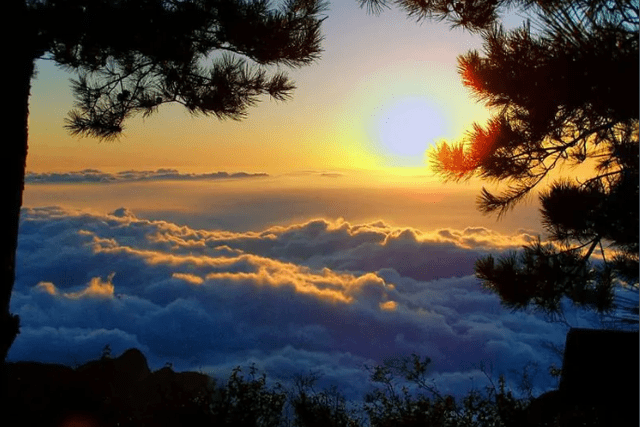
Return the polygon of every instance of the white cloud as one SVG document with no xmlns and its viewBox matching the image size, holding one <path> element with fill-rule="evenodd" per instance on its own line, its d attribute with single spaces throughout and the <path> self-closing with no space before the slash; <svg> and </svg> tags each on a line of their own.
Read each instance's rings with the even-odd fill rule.
<svg viewBox="0 0 640 427">
<path fill-rule="evenodd" d="M 354 225 L 341 221 L 318 220 L 256 232 L 237 233 L 217 230 L 196 230 L 168 222 L 143 220 L 123 208 L 109 215 L 53 208 L 23 209 L 12 310 L 21 316 L 22 330 L 10 352 L 10 358 L 68 362 L 71 355 L 79 360 L 98 356 L 102 347 L 109 343 L 115 353 L 131 345 L 143 349 L 153 364 L 169 361 L 184 369 L 222 368 L 255 361 L 268 370 L 282 369 L 283 374 L 304 373 L 314 367 L 343 384 L 362 384 L 362 363 L 380 363 L 384 358 L 419 353 L 433 358 L 433 375 L 441 380 L 464 377 L 480 361 L 492 362 L 504 373 L 532 361 L 545 367 L 556 360 L 541 343 L 563 344 L 566 329 L 531 314 L 504 310 L 496 296 L 482 291 L 471 273 L 474 260 L 482 253 L 518 247 L 529 238 L 524 234 L 506 236 L 484 229 L 422 231 L 392 227 L 382 222 Z M 550 379 L 541 379 L 542 386 L 552 384 Z"/>
</svg>

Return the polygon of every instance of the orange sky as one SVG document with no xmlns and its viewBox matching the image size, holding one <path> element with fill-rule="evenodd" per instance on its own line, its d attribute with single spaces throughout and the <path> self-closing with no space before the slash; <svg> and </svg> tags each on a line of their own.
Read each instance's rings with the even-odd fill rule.
<svg viewBox="0 0 640 427">
<path fill-rule="evenodd" d="M 70 75 L 57 69 L 53 64 L 40 61 L 38 78 L 34 81 L 31 100 L 29 170 L 37 172 L 77 170 L 87 168 L 114 170 L 169 167 L 192 171 L 225 170 L 276 173 L 306 169 L 324 170 L 337 168 L 378 169 L 399 165 L 401 174 L 424 174 L 424 149 L 435 140 L 457 138 L 476 120 L 483 122 L 488 116 L 487 110 L 470 97 L 456 71 L 456 57 L 470 49 L 480 47 L 480 39 L 460 30 L 450 30 L 447 25 L 430 22 L 419 24 L 397 12 L 389 11 L 376 17 L 359 8 L 355 0 L 332 5 L 323 27 L 325 52 L 316 64 L 290 72 L 298 87 L 291 101 L 280 103 L 267 99 L 249 111 L 249 117 L 241 122 L 221 121 L 211 117 L 191 118 L 180 105 L 163 105 L 158 114 L 146 119 L 136 118 L 125 123 L 125 134 L 119 141 L 108 143 L 72 137 L 63 129 L 63 121 L 73 104 L 68 82 Z M 392 135 L 403 136 L 408 145 L 401 145 Z"/>
<path fill-rule="evenodd" d="M 525 204 L 501 222 L 478 214 L 474 204 L 482 183 L 446 184 L 431 174 L 425 159 L 425 150 L 436 141 L 459 139 L 474 121 L 484 123 L 491 113 L 472 98 L 457 72 L 457 57 L 471 49 L 481 49 L 481 38 L 444 24 L 426 21 L 419 24 L 396 11 L 387 11 L 378 16 L 368 15 L 354 0 L 332 4 L 323 25 L 324 53 L 316 64 L 288 72 L 298 86 L 289 102 L 276 102 L 267 98 L 248 111 L 248 117 L 241 121 L 221 121 L 213 117 L 191 117 L 181 105 L 164 105 L 150 118 L 137 117 L 125 123 L 124 135 L 114 143 L 70 136 L 63 127 L 68 111 L 74 107 L 68 80 L 73 77 L 50 62 L 40 61 L 31 94 L 30 135 L 27 171 L 37 173 L 78 171 L 91 168 L 111 173 L 126 170 L 153 170 L 170 167 L 185 173 L 232 172 L 268 173 L 275 181 L 258 187 L 242 182 L 216 185 L 215 190 L 180 183 L 165 187 L 139 185 L 114 185 L 106 188 L 28 185 L 24 197 L 25 206 L 62 205 L 75 208 L 89 207 L 105 212 L 123 206 L 158 217 L 169 212 L 201 212 L 210 197 L 222 197 L 231 205 L 244 198 L 254 201 L 245 208 L 253 215 L 246 221 L 202 222 L 202 226 L 257 228 L 285 222 L 302 221 L 319 216 L 359 221 L 382 219 L 396 225 L 422 228 L 484 226 L 507 232 L 539 226 L 536 204 Z M 335 171 L 343 175 L 335 181 L 300 177 L 311 171 Z M 283 197 L 287 212 L 272 209 L 270 200 L 256 198 L 255 193 Z M 312 200 L 297 215 L 294 205 L 304 204 L 295 198 Z M 224 218 L 228 214 L 212 206 Z M 324 207 L 320 202 L 341 208 Z M 185 218 L 171 218 L 179 223 Z"/>
</svg>

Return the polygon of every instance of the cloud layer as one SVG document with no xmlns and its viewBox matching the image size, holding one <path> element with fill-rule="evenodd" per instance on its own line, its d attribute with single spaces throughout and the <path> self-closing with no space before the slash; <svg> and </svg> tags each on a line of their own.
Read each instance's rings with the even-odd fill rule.
<svg viewBox="0 0 640 427">
<path fill-rule="evenodd" d="M 311 371 L 323 373 L 325 380 L 358 394 L 368 378 L 362 367 L 388 358 L 416 353 L 432 358 L 432 375 L 446 391 L 461 392 L 478 383 L 480 363 L 494 365 L 495 372 L 515 376 L 510 370 L 522 370 L 527 363 L 537 363 L 542 371 L 558 360 L 545 344 L 563 345 L 566 328 L 531 314 L 505 311 L 496 296 L 482 291 L 472 273 L 474 259 L 483 254 L 517 248 L 534 238 L 527 234 L 505 236 L 484 228 L 442 229 L 429 232 L 389 226 L 382 221 L 359 225 L 322 219 L 255 232 L 240 233 L 221 230 L 198 230 L 164 221 L 144 220 L 123 207 L 107 215 L 52 207 L 23 210 L 19 241 L 16 284 L 11 309 L 21 317 L 21 333 L 10 351 L 10 358 L 75 364 L 98 356 L 106 343 L 117 353 L 134 346 L 144 351 L 156 367 L 168 361 L 180 369 L 200 369 L 217 373 L 254 361 L 271 375 L 285 377 Z M 542 389 L 554 384 L 543 374 L 536 385 Z"/>
<path fill-rule="evenodd" d="M 143 171 L 135 170 L 123 171 L 112 174 L 93 169 L 87 169 L 79 171 L 56 173 L 55 172 L 41 173 L 27 172 L 25 178 L 26 184 L 50 184 L 73 183 L 116 183 L 150 181 L 182 181 L 205 180 L 233 179 L 256 178 L 269 176 L 265 173 L 253 173 L 239 172 L 235 173 L 219 172 L 199 174 L 191 173 L 182 173 L 175 169 L 158 169 L 154 171 Z"/>
</svg>

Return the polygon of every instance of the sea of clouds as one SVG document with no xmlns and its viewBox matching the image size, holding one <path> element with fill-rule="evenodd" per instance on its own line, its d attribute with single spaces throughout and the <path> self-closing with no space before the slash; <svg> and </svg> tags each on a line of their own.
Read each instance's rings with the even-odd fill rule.
<svg viewBox="0 0 640 427">
<path fill-rule="evenodd" d="M 283 381 L 312 372 L 320 375 L 324 385 L 336 385 L 349 396 L 361 396 L 368 386 L 369 373 L 364 367 L 381 363 L 384 359 L 415 354 L 431 357 L 430 375 L 443 392 L 461 393 L 486 383 L 482 365 L 495 377 L 503 373 L 516 384 L 524 369 L 537 368 L 536 391 L 555 386 L 555 380 L 545 373 L 549 365 L 562 363 L 552 347 L 562 347 L 568 326 L 551 322 L 536 313 L 512 312 L 502 307 L 497 296 L 483 290 L 473 274 L 473 264 L 479 256 L 517 249 L 536 237 L 525 233 L 505 235 L 480 227 L 426 231 L 391 226 L 382 221 L 354 225 L 344 220 L 319 219 L 256 231 L 238 232 L 193 228 L 172 222 L 140 218 L 124 207 L 107 214 L 59 207 L 23 208 L 17 257 L 17 276 L 10 309 L 21 316 L 21 332 L 10 351 L 9 359 L 78 364 L 98 357 L 107 344 L 116 355 L 133 346 L 144 351 L 153 369 L 170 362 L 177 369 L 201 370 L 223 378 L 234 367 L 255 364 L 270 377 Z M 577 312 L 570 315 L 577 324 L 591 321 Z"/>
</svg>

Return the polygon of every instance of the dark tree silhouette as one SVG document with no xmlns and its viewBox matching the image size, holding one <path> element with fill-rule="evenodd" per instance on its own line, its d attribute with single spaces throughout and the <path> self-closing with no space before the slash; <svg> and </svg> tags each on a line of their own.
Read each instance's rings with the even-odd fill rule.
<svg viewBox="0 0 640 427">
<path fill-rule="evenodd" d="M 10 298 L 15 276 L 15 257 L 27 151 L 30 84 L 34 74 L 34 63 L 37 59 L 50 60 L 79 76 L 71 85 L 78 105 L 70 113 L 66 126 L 73 134 L 111 139 L 121 134 L 124 121 L 136 114 L 150 115 L 162 104 L 173 102 L 183 104 L 190 113 L 240 120 L 263 94 L 280 101 L 289 98 L 295 86 L 283 72 L 270 70 L 273 65 L 296 67 L 307 65 L 318 59 L 321 51 L 321 15 L 327 6 L 323 0 L 285 0 L 277 10 L 266 0 L 7 0 L 5 14 L 11 21 L 11 39 L 7 38 L 10 62 L 5 68 L 9 99 L 4 119 L 6 144 L 0 167 L 3 181 L 1 198 L 8 213 L 8 223 L 3 228 L 1 239 L 0 316 L 0 355 L 4 361 L 19 328 L 18 316 L 10 314 Z"/>
<path fill-rule="evenodd" d="M 638 291 L 638 179 L 638 95 L 639 91 L 638 42 L 639 17 L 638 2 L 634 0 L 361 0 L 376 13 L 391 4 L 399 6 L 418 19 L 444 20 L 483 36 L 484 52 L 471 51 L 457 58 L 463 83 L 492 110 L 493 116 L 485 126 L 476 124 L 460 142 L 439 144 L 430 154 L 434 170 L 446 180 L 460 181 L 475 177 L 498 184 L 502 192 L 497 194 L 484 188 L 478 200 L 480 211 L 502 216 L 561 166 L 585 164 L 592 167 L 592 175 L 582 180 L 558 180 L 539 192 L 542 220 L 552 243 L 544 245 L 538 242 L 528 246 L 519 254 L 514 253 L 499 259 L 489 256 L 476 262 L 476 273 L 485 287 L 498 293 L 506 306 L 520 309 L 532 306 L 561 317 L 561 300 L 567 297 L 578 305 L 606 314 L 620 307 L 614 319 L 633 324 L 638 323 L 638 300 L 614 299 L 614 288 L 619 285 Z M 521 9 L 531 17 L 521 28 L 507 31 L 500 25 L 500 16 L 508 7 Z"/>
</svg>

